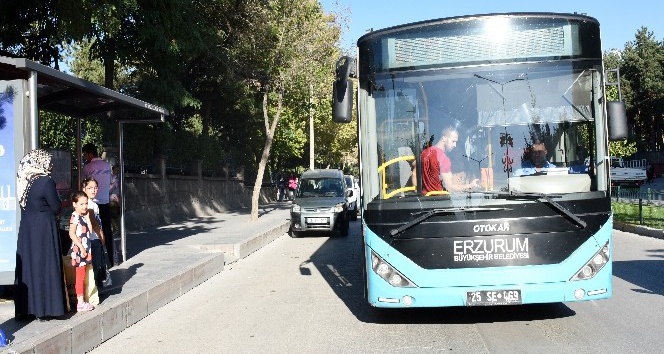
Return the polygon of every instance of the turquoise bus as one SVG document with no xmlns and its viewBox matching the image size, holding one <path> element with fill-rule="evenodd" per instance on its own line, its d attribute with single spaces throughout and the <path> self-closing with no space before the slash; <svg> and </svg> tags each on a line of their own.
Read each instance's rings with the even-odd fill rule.
<svg viewBox="0 0 664 354">
<path fill-rule="evenodd" d="M 357 41 L 357 57 L 342 57 L 337 65 L 333 94 L 333 120 L 340 123 L 349 122 L 357 115 L 360 171 L 362 235 L 364 243 L 365 300 L 374 307 L 400 308 L 405 307 L 480 306 L 577 301 L 605 299 L 612 296 L 612 230 L 608 154 L 608 141 L 627 137 L 625 106 L 621 101 L 608 101 L 605 94 L 608 85 L 618 85 L 606 75 L 603 66 L 599 22 L 592 17 L 576 14 L 532 13 L 504 13 L 446 18 L 397 26 L 365 34 Z"/>
</svg>

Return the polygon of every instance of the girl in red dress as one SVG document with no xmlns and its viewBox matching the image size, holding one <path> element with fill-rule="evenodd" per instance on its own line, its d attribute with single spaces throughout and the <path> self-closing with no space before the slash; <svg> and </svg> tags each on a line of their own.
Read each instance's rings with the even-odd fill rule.
<svg viewBox="0 0 664 354">
<path fill-rule="evenodd" d="M 94 306 L 84 300 L 84 282 L 86 271 L 86 265 L 91 263 L 92 259 L 90 233 L 92 227 L 98 234 L 102 234 L 99 225 L 94 218 L 90 218 L 88 211 L 88 197 L 83 191 L 73 192 L 71 197 L 74 210 L 70 218 L 69 233 L 72 243 L 70 250 L 71 261 L 71 265 L 75 267 L 75 288 L 77 299 L 77 311 L 81 312 L 93 310 Z"/>
</svg>

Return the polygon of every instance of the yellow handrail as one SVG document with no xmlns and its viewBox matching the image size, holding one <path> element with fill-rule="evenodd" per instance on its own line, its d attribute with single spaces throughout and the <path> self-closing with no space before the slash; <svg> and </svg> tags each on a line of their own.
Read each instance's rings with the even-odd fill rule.
<svg viewBox="0 0 664 354">
<path fill-rule="evenodd" d="M 386 181 L 385 170 L 388 166 L 401 161 L 406 161 L 415 160 L 415 156 L 411 155 L 406 155 L 408 156 L 403 156 L 391 159 L 392 160 L 387 161 L 378 167 L 378 172 L 381 173 L 381 191 L 384 199 L 388 199 L 398 193 L 405 191 L 415 191 L 417 187 L 406 187 L 400 188 L 389 193 L 386 192 L 388 187 Z"/>
<path fill-rule="evenodd" d="M 415 191 L 418 189 L 414 186 L 411 186 L 399 188 L 388 193 L 387 190 L 388 187 L 386 181 L 385 170 L 388 166 L 401 161 L 408 161 L 416 159 L 412 154 L 408 156 L 403 156 L 391 159 L 377 168 L 378 172 L 381 173 L 381 184 L 382 186 L 381 191 L 384 199 L 388 199 L 397 194 L 403 192 Z M 449 191 L 430 191 L 425 194 L 425 196 L 445 195 L 449 195 Z"/>
<path fill-rule="evenodd" d="M 425 194 L 425 196 L 443 195 L 447 195 L 450 193 L 447 191 L 441 190 L 443 191 L 430 191 Z"/>
<path fill-rule="evenodd" d="M 416 191 L 417 188 L 414 186 L 407 186 L 409 187 L 405 187 L 397 189 L 389 193 L 384 194 L 385 199 L 388 199 L 397 194 L 402 192 L 415 191 Z"/>
</svg>

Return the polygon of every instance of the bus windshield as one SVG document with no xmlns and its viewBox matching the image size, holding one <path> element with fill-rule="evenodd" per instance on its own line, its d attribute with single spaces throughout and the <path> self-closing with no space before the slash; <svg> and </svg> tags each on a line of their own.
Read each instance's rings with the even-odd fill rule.
<svg viewBox="0 0 664 354">
<path fill-rule="evenodd" d="M 366 185 L 369 198 L 386 199 L 416 197 L 444 198 L 448 195 L 463 192 L 465 199 L 485 199 L 488 193 L 531 193 L 560 194 L 586 192 L 606 189 L 595 171 L 596 149 L 595 116 L 600 109 L 598 105 L 602 94 L 601 66 L 570 61 L 552 63 L 506 64 L 484 67 L 444 68 L 384 73 L 377 73 L 368 80 L 360 82 L 360 106 L 363 110 L 362 121 L 363 128 L 374 126 L 376 134 L 367 136 L 369 151 L 364 153 L 367 172 L 364 176 L 374 180 Z M 438 173 L 451 172 L 452 182 L 442 180 L 441 186 L 430 186 L 432 164 L 436 165 Z M 454 139 L 440 139 L 452 131 L 457 135 Z M 431 147 L 438 149 L 433 158 L 428 153 Z M 443 153 L 449 161 L 439 157 Z"/>
</svg>

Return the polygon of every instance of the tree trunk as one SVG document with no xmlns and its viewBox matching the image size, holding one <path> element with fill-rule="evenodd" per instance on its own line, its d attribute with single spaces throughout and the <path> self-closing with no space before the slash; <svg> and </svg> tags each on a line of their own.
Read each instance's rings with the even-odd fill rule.
<svg viewBox="0 0 664 354">
<path fill-rule="evenodd" d="M 113 38 L 109 38 L 106 43 L 105 52 L 103 55 L 104 74 L 104 87 L 114 91 L 114 79 L 115 69 L 114 64 L 116 56 L 115 49 L 115 42 Z"/>
<path fill-rule="evenodd" d="M 198 151 L 200 157 L 203 153 L 207 145 L 210 144 L 209 134 L 210 128 L 210 119 L 211 114 L 212 106 L 211 104 L 204 104 L 201 110 L 202 126 L 199 144 L 197 147 Z"/>
<path fill-rule="evenodd" d="M 266 91 L 263 95 L 263 113 L 266 130 L 266 140 L 260 162 L 258 168 L 257 175 L 252 195 L 251 217 L 251 221 L 256 221 L 258 218 L 258 212 L 260 192 L 264 174 L 268 161 L 275 132 L 282 108 L 283 93 L 279 91 L 278 98 L 278 106 L 273 120 L 271 124 L 269 124 L 268 104 L 268 92 Z"/>
</svg>

